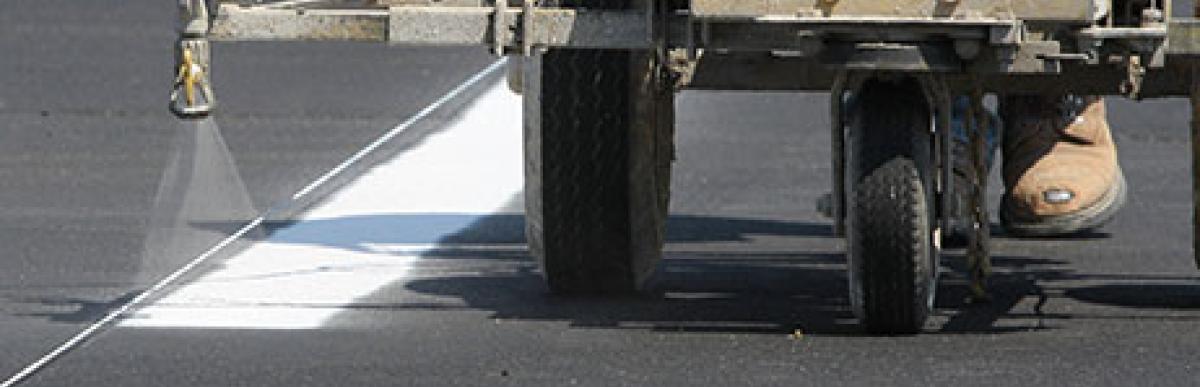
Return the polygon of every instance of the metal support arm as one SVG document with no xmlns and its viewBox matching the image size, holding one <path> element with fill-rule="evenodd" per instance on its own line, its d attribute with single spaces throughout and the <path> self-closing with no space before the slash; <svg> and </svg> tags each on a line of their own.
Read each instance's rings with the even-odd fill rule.
<svg viewBox="0 0 1200 387">
<path fill-rule="evenodd" d="M 653 47 L 644 12 L 633 11 L 606 11 L 579 9 L 534 7 L 532 2 L 525 2 L 519 9 L 504 5 L 492 7 L 444 7 L 402 6 L 374 9 L 283 9 L 260 7 L 242 7 L 235 4 L 222 4 L 210 35 L 213 40 L 241 41 L 246 40 L 330 40 L 371 41 L 423 45 L 463 45 L 491 47 L 495 51 L 513 48 L 523 50 L 538 46 L 566 46 L 582 48 L 647 49 Z"/>
</svg>

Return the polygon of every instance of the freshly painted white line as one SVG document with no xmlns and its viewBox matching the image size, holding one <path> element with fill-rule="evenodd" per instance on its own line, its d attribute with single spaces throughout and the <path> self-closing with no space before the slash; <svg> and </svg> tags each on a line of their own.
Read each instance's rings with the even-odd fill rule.
<svg viewBox="0 0 1200 387">
<path fill-rule="evenodd" d="M 0 387 L 11 387 L 16 385 L 87 340 L 102 329 L 123 317 L 130 311 L 175 282 L 181 277 L 205 262 L 220 251 L 257 228 L 280 208 L 287 208 L 292 203 L 286 202 L 268 209 L 240 229 L 165 277 L 121 306 L 109 312 L 103 317 L 0 383 Z M 506 62 L 502 59 L 485 68 L 409 119 L 393 128 L 362 150 L 292 196 L 292 201 L 303 197 L 377 148 L 462 94 L 502 68 Z"/>
<path fill-rule="evenodd" d="M 500 82 L 484 94 L 448 129 L 427 139 L 416 148 L 374 168 L 308 212 L 295 223 L 276 232 L 224 263 L 224 267 L 197 279 L 121 322 L 124 327 L 262 329 L 317 329 L 358 300 L 403 279 L 421 255 L 438 247 L 438 242 L 506 206 L 522 188 L 521 100 Z"/>
<path fill-rule="evenodd" d="M 416 123 L 423 120 L 450 101 L 458 97 L 468 89 L 481 81 L 487 76 L 496 72 L 508 62 L 505 58 L 495 62 L 454 89 L 394 128 L 360 150 L 338 165 L 303 188 L 292 196 L 292 200 L 298 200 L 308 195 L 315 189 L 325 184 L 330 179 L 342 173 L 346 169 L 353 165 Z M 520 115 L 522 105 L 518 104 L 515 113 Z"/>
</svg>

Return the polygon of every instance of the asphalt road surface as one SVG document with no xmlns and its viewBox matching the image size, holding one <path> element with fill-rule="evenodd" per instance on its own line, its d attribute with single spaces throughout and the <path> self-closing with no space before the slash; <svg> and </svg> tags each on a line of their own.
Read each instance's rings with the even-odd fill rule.
<svg viewBox="0 0 1200 387">
<path fill-rule="evenodd" d="M 961 250 L 948 252 L 936 313 L 919 337 L 862 336 L 848 310 L 842 247 L 812 205 L 828 182 L 827 97 L 819 94 L 683 93 L 678 99 L 678 155 L 666 261 L 651 292 L 627 299 L 573 299 L 548 296 L 522 243 L 519 99 L 505 90 L 494 60 L 481 49 L 419 49 L 360 44 L 219 44 L 214 76 L 223 107 L 214 122 L 181 123 L 166 113 L 165 98 L 171 79 L 173 2 L 142 0 L 9 0 L 0 2 L 0 292 L 0 379 L 16 373 L 270 209 L 265 227 L 219 250 L 158 295 L 26 379 L 21 386 L 636 385 L 1198 385 L 1200 375 L 1200 279 L 1191 260 L 1187 111 L 1184 101 L 1112 102 L 1110 112 L 1132 196 L 1118 219 L 1098 232 L 1071 238 L 1024 240 L 995 235 L 995 303 L 964 305 Z M 384 134 L 392 136 L 352 164 L 342 163 Z M 341 164 L 341 173 L 320 179 Z"/>
</svg>

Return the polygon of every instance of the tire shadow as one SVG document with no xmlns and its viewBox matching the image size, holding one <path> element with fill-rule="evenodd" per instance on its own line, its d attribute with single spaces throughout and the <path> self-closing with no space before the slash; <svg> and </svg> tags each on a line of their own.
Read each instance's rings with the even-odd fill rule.
<svg viewBox="0 0 1200 387">
<path fill-rule="evenodd" d="M 633 295 L 605 297 L 566 297 L 549 294 L 525 246 L 524 219 L 521 214 L 393 214 L 310 220 L 279 229 L 269 237 L 272 242 L 315 245 L 365 251 L 381 245 L 408 246 L 431 246 L 417 248 L 424 261 L 441 268 L 401 280 L 346 308 L 368 307 L 374 310 L 474 310 L 487 312 L 491 320 L 562 321 L 579 328 L 633 329 L 669 332 L 710 332 L 756 334 L 790 334 L 798 330 L 815 335 L 858 335 L 863 334 L 850 310 L 843 251 L 832 235 L 828 223 L 676 214 L 668 220 L 668 247 L 658 272 L 645 291 Z M 1119 308 L 1200 309 L 1200 285 L 1193 288 L 1178 283 L 1181 277 L 1077 272 L 1070 260 L 1045 257 L 993 256 L 994 275 L 989 279 L 990 303 L 968 303 L 968 283 L 961 249 L 943 253 L 943 269 L 934 312 L 925 334 L 989 334 L 1068 329 L 1067 321 L 1075 319 L 1144 319 L 1148 316 L 1125 312 Z M 1062 302 L 1110 305 L 1118 308 L 1086 311 L 1062 307 Z M 403 293 L 414 294 L 423 301 L 415 303 L 388 301 Z"/>
</svg>

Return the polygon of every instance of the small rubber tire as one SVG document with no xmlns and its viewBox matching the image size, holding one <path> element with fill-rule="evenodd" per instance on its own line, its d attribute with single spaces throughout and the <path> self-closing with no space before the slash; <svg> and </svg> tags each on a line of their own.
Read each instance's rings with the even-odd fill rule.
<svg viewBox="0 0 1200 387">
<path fill-rule="evenodd" d="M 864 83 L 857 93 L 850 115 L 849 155 L 850 189 L 847 224 L 849 282 L 851 307 L 865 329 L 872 334 L 912 334 L 920 332 L 933 307 L 937 277 L 938 254 L 932 231 L 936 223 L 932 178 L 932 137 L 930 131 L 930 112 L 916 80 L 909 78 L 895 82 L 873 79 Z"/>
</svg>

